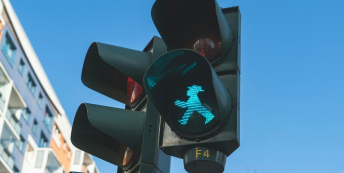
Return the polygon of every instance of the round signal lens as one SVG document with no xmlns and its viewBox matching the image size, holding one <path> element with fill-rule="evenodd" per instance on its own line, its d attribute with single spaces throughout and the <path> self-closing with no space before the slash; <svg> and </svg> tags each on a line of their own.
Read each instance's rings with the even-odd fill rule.
<svg viewBox="0 0 344 173">
<path fill-rule="evenodd" d="M 118 165 L 121 167 L 126 169 L 126 168 L 130 167 L 134 160 L 135 160 L 136 156 L 135 152 L 131 149 L 125 145 L 121 143 L 119 147 L 118 146 L 119 152 L 118 150 L 119 154 L 119 164 L 123 164 L 122 165 Z"/>
<path fill-rule="evenodd" d="M 215 38 L 202 38 L 196 41 L 193 46 L 193 50 L 197 51 L 198 52 L 207 58 L 209 62 L 211 62 L 216 59 L 221 52 L 222 50 L 221 43 L 221 39 L 219 38 L 213 37 Z"/>
<path fill-rule="evenodd" d="M 142 93 L 143 89 L 143 87 L 132 79 L 133 78 L 128 77 L 127 86 L 127 97 L 129 101 L 130 104 L 135 104 L 139 99 Z"/>
<path fill-rule="evenodd" d="M 129 148 L 127 147 L 124 154 L 123 161 L 123 166 L 129 166 L 133 160 L 135 155 L 135 152 Z"/>
</svg>

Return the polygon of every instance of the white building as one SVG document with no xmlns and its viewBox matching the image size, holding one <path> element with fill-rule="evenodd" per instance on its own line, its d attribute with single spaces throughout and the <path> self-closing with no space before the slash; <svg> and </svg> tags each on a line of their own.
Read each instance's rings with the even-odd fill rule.
<svg viewBox="0 0 344 173">
<path fill-rule="evenodd" d="M 17 17 L 13 8 L 8 0 L 0 0 L 0 173 L 65 173 L 71 171 L 94 173 L 99 173 L 91 155 L 75 148 L 70 141 L 71 125 L 38 58 Z"/>
</svg>

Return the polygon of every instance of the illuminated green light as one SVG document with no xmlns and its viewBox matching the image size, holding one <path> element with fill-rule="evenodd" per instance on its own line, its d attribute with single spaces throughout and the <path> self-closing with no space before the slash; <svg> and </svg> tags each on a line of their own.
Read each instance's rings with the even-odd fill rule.
<svg viewBox="0 0 344 173">
<path fill-rule="evenodd" d="M 172 67 L 168 70 L 164 70 L 163 66 L 159 68 L 158 67 L 159 71 L 151 76 L 147 75 L 146 79 L 150 89 L 154 88 L 157 83 L 161 78 L 170 73 L 176 70 L 176 71 L 180 71 L 183 70 L 183 72 L 182 75 L 184 75 L 190 70 L 196 66 L 197 62 L 195 62 L 187 67 L 185 66 L 188 64 L 184 64 L 179 67 L 178 66 Z M 177 57 L 178 56 L 184 53 L 181 53 L 177 54 L 173 54 L 174 56 L 170 56 L 170 57 L 175 58 L 176 55 Z M 185 69 L 184 71 L 183 69 Z M 165 65 L 166 67 L 166 64 Z"/>
<path fill-rule="evenodd" d="M 198 96 L 197 96 L 199 92 L 204 92 L 204 90 L 202 90 L 202 86 L 200 86 L 194 85 L 190 87 L 186 87 L 190 90 L 187 91 L 187 96 L 191 97 L 186 102 L 178 100 L 176 100 L 174 104 L 179 107 L 184 108 L 188 108 L 185 113 L 183 117 L 179 120 L 177 121 L 182 125 L 186 125 L 186 124 L 190 117 L 193 112 L 196 111 L 200 114 L 206 118 L 205 124 L 206 124 L 212 120 L 215 116 L 208 110 L 203 106 Z"/>
<path fill-rule="evenodd" d="M 183 75 L 188 71 L 194 67 L 196 66 L 196 62 L 191 65 L 185 70 L 184 69 Z"/>
</svg>

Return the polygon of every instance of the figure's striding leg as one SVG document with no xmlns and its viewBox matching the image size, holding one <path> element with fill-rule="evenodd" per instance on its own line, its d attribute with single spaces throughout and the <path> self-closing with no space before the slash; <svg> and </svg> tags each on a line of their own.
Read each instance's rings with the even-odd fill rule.
<svg viewBox="0 0 344 173">
<path fill-rule="evenodd" d="M 186 124 L 189 119 L 191 115 L 194 111 L 194 110 L 189 108 L 188 110 L 187 108 L 187 110 L 181 119 L 177 121 L 183 125 L 187 125 Z"/>
<path fill-rule="evenodd" d="M 212 120 L 215 116 L 203 106 L 199 106 L 201 107 L 198 107 L 197 113 L 198 112 L 206 118 L 205 124 L 206 124 Z"/>
</svg>

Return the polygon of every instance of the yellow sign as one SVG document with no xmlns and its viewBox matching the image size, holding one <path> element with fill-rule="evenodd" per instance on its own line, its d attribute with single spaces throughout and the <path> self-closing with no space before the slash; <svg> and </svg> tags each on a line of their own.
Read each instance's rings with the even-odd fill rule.
<svg viewBox="0 0 344 173">
<path fill-rule="evenodd" d="M 209 150 L 205 150 L 205 153 L 204 151 L 203 156 L 206 156 L 207 158 L 211 155 L 209 155 Z M 198 158 L 198 154 L 199 155 L 203 154 L 200 152 L 203 151 L 199 149 L 197 150 L 196 151 L 196 158 Z"/>
</svg>

